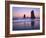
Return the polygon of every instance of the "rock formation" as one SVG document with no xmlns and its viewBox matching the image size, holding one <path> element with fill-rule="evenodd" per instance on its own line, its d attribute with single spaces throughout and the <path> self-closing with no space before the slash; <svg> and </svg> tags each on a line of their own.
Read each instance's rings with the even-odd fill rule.
<svg viewBox="0 0 46 38">
<path fill-rule="evenodd" d="M 24 18 L 26 18 L 25 14 L 24 13 Z"/>
<path fill-rule="evenodd" d="M 33 9 L 31 12 L 31 18 L 34 19 L 35 17 Z"/>
</svg>

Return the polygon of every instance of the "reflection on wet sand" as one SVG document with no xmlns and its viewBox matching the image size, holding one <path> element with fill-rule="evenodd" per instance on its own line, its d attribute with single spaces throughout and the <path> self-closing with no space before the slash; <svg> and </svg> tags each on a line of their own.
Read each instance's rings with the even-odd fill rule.
<svg viewBox="0 0 46 38">
<path fill-rule="evenodd" d="M 40 19 L 21 19 L 19 20 L 14 20 L 13 23 L 13 30 L 36 30 L 40 29 Z"/>
</svg>

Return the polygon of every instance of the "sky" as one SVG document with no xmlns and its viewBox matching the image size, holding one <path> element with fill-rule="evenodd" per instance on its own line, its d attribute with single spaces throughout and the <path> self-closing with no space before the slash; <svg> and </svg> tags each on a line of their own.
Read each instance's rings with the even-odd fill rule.
<svg viewBox="0 0 46 38">
<path fill-rule="evenodd" d="M 31 11 L 34 10 L 35 17 L 40 17 L 40 8 L 36 8 L 24 7 L 13 7 L 12 10 L 13 17 L 23 17 L 25 13 L 26 17 L 31 17 Z"/>
</svg>

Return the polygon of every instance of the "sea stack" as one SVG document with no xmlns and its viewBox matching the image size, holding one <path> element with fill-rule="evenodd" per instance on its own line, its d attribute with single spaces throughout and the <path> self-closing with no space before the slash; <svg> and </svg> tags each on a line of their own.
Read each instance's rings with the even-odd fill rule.
<svg viewBox="0 0 46 38">
<path fill-rule="evenodd" d="M 24 18 L 26 18 L 26 15 L 24 13 Z"/>
<path fill-rule="evenodd" d="M 33 9 L 31 12 L 31 18 L 34 19 L 35 18 L 34 11 Z"/>
</svg>

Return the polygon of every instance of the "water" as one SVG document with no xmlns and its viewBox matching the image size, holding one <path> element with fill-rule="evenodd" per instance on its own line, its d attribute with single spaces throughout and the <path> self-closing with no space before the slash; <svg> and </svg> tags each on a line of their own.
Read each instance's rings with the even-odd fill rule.
<svg viewBox="0 0 46 38">
<path fill-rule="evenodd" d="M 39 30 L 40 28 L 40 19 L 16 19 L 14 20 L 13 21 L 13 31 L 16 30 Z"/>
</svg>

